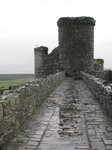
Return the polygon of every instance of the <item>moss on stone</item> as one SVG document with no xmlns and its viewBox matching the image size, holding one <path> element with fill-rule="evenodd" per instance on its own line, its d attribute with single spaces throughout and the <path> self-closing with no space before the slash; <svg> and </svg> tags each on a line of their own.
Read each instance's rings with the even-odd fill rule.
<svg viewBox="0 0 112 150">
<path fill-rule="evenodd" d="M 94 59 L 95 63 L 98 64 L 103 64 L 104 62 L 104 60 L 100 58 L 96 59 Z"/>
</svg>

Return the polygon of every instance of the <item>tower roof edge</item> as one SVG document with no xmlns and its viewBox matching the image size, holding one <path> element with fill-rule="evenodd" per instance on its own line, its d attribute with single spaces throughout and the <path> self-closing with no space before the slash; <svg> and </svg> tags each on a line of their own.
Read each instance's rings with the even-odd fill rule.
<svg viewBox="0 0 112 150">
<path fill-rule="evenodd" d="M 68 25 L 73 24 L 84 24 L 91 25 L 95 26 L 95 22 L 97 22 L 93 19 L 95 18 L 90 17 L 83 16 L 79 17 L 63 17 L 59 18 L 58 22 L 57 20 L 57 25 L 59 26 L 63 25 L 67 25 L 70 24 Z"/>
</svg>

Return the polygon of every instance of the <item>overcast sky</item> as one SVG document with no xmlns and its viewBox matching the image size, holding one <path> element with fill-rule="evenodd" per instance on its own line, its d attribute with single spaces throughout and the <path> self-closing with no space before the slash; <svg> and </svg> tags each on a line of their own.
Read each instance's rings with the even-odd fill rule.
<svg viewBox="0 0 112 150">
<path fill-rule="evenodd" d="M 61 17 L 69 17 L 88 16 L 92 17 L 96 20 L 94 46 L 94 58 L 103 58 L 105 62 L 105 68 L 112 68 L 112 0 L 0 0 L 0 74 L 5 73 L 34 73 L 34 49 L 35 45 L 41 46 L 41 45 L 49 47 L 49 53 L 53 49 L 58 46 L 58 33 L 57 20 Z"/>
</svg>

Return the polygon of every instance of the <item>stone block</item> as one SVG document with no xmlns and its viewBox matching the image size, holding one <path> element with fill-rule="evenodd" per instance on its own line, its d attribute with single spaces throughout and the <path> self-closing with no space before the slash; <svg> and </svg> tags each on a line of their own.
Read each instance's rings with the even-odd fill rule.
<svg viewBox="0 0 112 150">
<path fill-rule="evenodd" d="M 5 125 L 4 127 L 4 121 L 1 122 L 0 120 L 0 138 L 4 133 L 4 129 Z"/>
<path fill-rule="evenodd" d="M 11 116 L 4 117 L 4 121 L 3 119 L 4 123 L 4 128 L 5 132 L 9 131 L 11 128 Z"/>
<path fill-rule="evenodd" d="M 19 105 L 20 103 L 20 96 L 21 95 L 17 94 L 15 96 L 15 101 L 16 105 Z"/>
<path fill-rule="evenodd" d="M 21 98 L 25 98 L 26 96 L 26 90 L 25 86 L 24 86 L 20 88 L 20 96 Z"/>
<path fill-rule="evenodd" d="M 5 133 L 3 137 L 5 142 L 5 143 L 9 142 L 9 141 L 12 137 L 12 130 L 9 130 L 9 131 Z"/>
<path fill-rule="evenodd" d="M 0 106 L 0 123 L 1 121 L 2 119 L 3 121 L 3 107 L 1 103 Z"/>
<path fill-rule="evenodd" d="M 5 141 L 0 140 L 0 149 L 2 149 L 5 143 L 3 142 Z"/>
<path fill-rule="evenodd" d="M 10 103 L 12 107 L 15 105 L 15 96 L 13 94 L 10 98 Z"/>
</svg>

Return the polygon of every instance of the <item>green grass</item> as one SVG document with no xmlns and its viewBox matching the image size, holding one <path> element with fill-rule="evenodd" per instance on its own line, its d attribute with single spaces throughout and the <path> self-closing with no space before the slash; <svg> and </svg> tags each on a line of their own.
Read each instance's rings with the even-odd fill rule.
<svg viewBox="0 0 112 150">
<path fill-rule="evenodd" d="M 25 78 L 23 79 L 18 79 L 10 80 L 6 80 L 0 81 L 0 89 L 5 89 L 9 88 L 9 86 L 13 85 L 17 85 L 24 84 L 32 80 L 34 80 L 34 78 Z"/>
</svg>

